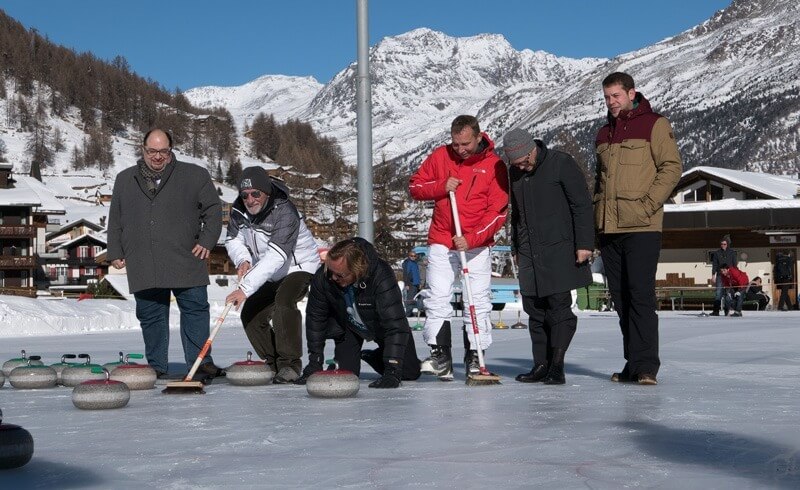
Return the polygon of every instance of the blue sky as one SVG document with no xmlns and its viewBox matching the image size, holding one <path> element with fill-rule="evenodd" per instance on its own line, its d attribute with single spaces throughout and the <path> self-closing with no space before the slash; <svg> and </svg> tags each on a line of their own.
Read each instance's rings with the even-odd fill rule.
<svg viewBox="0 0 800 490">
<path fill-rule="evenodd" d="M 185 89 L 205 85 L 239 85 L 266 74 L 313 76 L 324 84 L 356 58 L 356 0 L 229 0 L 225 2 L 205 0 L 101 0 L 0 0 L 0 9 L 29 28 L 34 28 L 56 43 L 109 60 L 122 54 L 138 74 L 154 79 L 169 89 Z M 486 33 L 503 34 L 516 49 L 544 50 L 559 56 L 580 57 L 610 57 L 638 49 L 685 30 L 709 18 L 716 11 L 729 5 L 732 0 L 659 0 L 600 2 L 593 0 L 459 0 L 372 0 L 369 4 L 371 46 L 384 37 L 397 35 L 424 26 L 458 37 Z"/>
</svg>

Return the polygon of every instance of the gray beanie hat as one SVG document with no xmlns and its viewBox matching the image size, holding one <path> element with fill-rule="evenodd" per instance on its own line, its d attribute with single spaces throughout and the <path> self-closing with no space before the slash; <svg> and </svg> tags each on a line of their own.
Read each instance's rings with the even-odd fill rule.
<svg viewBox="0 0 800 490">
<path fill-rule="evenodd" d="M 532 135 L 523 129 L 516 128 L 507 133 L 503 139 L 503 151 L 507 161 L 510 163 L 526 155 L 532 151 L 536 145 L 535 141 Z"/>
<path fill-rule="evenodd" d="M 272 185 L 271 180 L 264 168 L 257 166 L 252 166 L 244 169 L 242 173 L 238 187 L 240 191 L 246 189 L 257 189 L 262 191 L 267 194 L 272 194 Z"/>
</svg>

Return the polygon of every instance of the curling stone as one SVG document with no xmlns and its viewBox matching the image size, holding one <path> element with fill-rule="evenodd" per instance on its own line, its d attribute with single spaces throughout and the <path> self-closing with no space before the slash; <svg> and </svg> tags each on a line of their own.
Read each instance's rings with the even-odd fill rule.
<svg viewBox="0 0 800 490">
<path fill-rule="evenodd" d="M 0 469 L 11 469 L 23 466 L 31 460 L 34 450 L 34 442 L 30 433 L 26 430 L 16 425 L 2 423 L 2 412 L 0 409 Z"/>
<path fill-rule="evenodd" d="M 8 377 L 13 369 L 20 366 L 28 366 L 28 359 L 26 355 L 26 351 L 22 349 L 20 358 L 11 359 L 5 362 L 2 367 L 3 374 Z M 35 362 L 31 363 L 33 365 L 44 365 L 39 359 Z"/>
<path fill-rule="evenodd" d="M 252 361 L 252 351 L 247 351 L 247 361 L 240 361 L 233 364 L 225 370 L 227 374 L 226 377 L 230 384 L 240 386 L 253 386 L 266 385 L 271 383 L 274 376 L 274 372 L 266 366 L 263 361 Z"/>
<path fill-rule="evenodd" d="M 40 361 L 40 356 L 30 356 L 28 359 L 29 364 L 25 366 L 20 366 L 13 369 L 9 377 L 9 381 L 12 386 L 17 389 L 33 389 L 50 388 L 55 386 L 57 381 L 57 375 L 54 369 L 48 366 L 38 365 L 33 364 L 34 361 Z"/>
<path fill-rule="evenodd" d="M 76 354 L 64 354 L 61 358 L 61 362 L 59 363 L 52 364 L 49 366 L 56 371 L 57 377 L 57 384 L 61 384 L 61 374 L 66 367 L 72 366 L 76 363 L 72 362 L 67 362 L 67 359 L 76 359 Z"/>
<path fill-rule="evenodd" d="M 359 392 L 359 379 L 352 371 L 339 369 L 334 364 L 335 370 L 317 371 L 308 378 L 306 385 L 308 394 L 313 397 L 324 398 L 342 398 L 353 397 Z"/>
<path fill-rule="evenodd" d="M 119 356 L 118 361 L 111 362 L 103 364 L 102 367 L 106 369 L 111 373 L 113 373 L 113 370 L 121 365 L 128 364 L 125 359 L 125 356 L 121 350 L 118 354 Z"/>
<path fill-rule="evenodd" d="M 61 376 L 63 386 L 70 387 L 74 387 L 85 381 L 92 380 L 104 380 L 106 378 L 102 371 L 93 372 L 93 368 L 103 368 L 96 364 L 91 364 L 91 359 L 89 354 L 79 354 L 78 359 L 85 359 L 85 363 L 77 363 L 64 369 Z"/>
<path fill-rule="evenodd" d="M 72 402 L 77 408 L 87 410 L 96 410 L 122 408 L 127 405 L 130 399 L 130 389 L 126 384 L 120 381 L 110 380 L 108 371 L 100 366 L 96 366 L 92 368 L 92 373 L 96 375 L 102 375 L 103 379 L 98 380 L 94 379 L 83 382 L 74 387 L 72 395 Z"/>
<path fill-rule="evenodd" d="M 114 368 L 110 375 L 110 380 L 124 382 L 130 390 L 145 390 L 154 388 L 157 378 L 157 372 L 148 364 L 141 364 L 130 362 L 130 359 L 141 359 L 145 356 L 141 354 L 129 354 L 125 356 L 125 363 Z"/>
</svg>

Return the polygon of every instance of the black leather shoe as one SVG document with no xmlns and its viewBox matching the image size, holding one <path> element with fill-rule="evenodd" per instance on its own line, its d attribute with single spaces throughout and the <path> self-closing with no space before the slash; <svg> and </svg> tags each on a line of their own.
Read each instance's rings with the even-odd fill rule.
<svg viewBox="0 0 800 490">
<path fill-rule="evenodd" d="M 613 382 L 620 382 L 624 383 L 635 382 L 637 381 L 636 377 L 631 376 L 627 369 L 623 369 L 622 371 L 617 373 L 613 373 L 610 379 Z"/>
<path fill-rule="evenodd" d="M 530 372 L 517 375 L 515 379 L 519 382 L 527 383 L 531 383 L 540 382 L 544 380 L 547 375 L 548 370 L 548 366 L 544 364 L 535 364 Z"/>
<path fill-rule="evenodd" d="M 226 377 L 226 372 L 222 369 L 215 365 L 211 361 L 200 365 L 195 375 L 195 378 L 206 379 L 211 378 L 222 377 Z"/>
<path fill-rule="evenodd" d="M 561 385 L 565 384 L 564 364 L 553 362 L 550 366 L 546 376 L 542 382 L 546 385 Z"/>
</svg>

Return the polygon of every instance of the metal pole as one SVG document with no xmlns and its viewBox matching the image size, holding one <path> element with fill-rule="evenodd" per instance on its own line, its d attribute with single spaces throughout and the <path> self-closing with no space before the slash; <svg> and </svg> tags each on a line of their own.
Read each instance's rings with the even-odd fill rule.
<svg viewBox="0 0 800 490">
<path fill-rule="evenodd" d="M 357 147 L 358 235 L 371 242 L 374 240 L 372 146 L 371 123 L 371 93 L 369 73 L 368 4 L 368 0 L 356 0 L 357 6 L 357 85 L 356 89 L 357 105 Z"/>
</svg>

